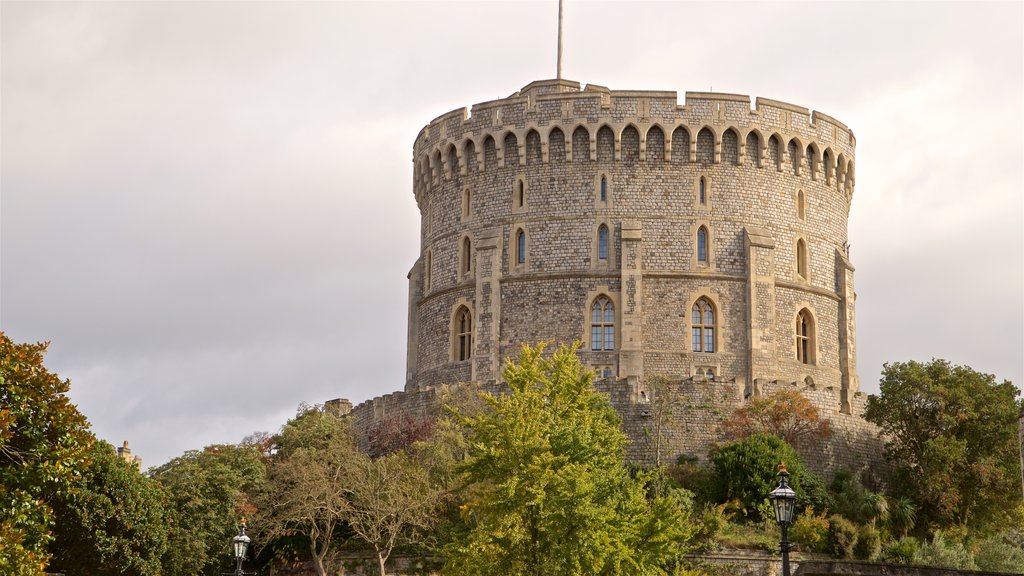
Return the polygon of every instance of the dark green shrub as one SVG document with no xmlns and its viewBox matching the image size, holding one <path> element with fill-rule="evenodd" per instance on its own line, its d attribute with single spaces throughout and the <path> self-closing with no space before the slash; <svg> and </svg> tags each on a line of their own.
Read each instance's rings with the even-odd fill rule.
<svg viewBox="0 0 1024 576">
<path fill-rule="evenodd" d="M 854 558 L 860 560 L 874 560 L 879 556 L 881 549 L 881 539 L 879 531 L 875 526 L 868 524 L 860 527 L 857 532 L 857 538 L 853 548 Z"/>
<path fill-rule="evenodd" d="M 857 527 L 847 519 L 837 515 L 834 515 L 829 518 L 829 539 L 830 551 L 834 557 L 845 559 L 850 559 L 854 557 L 854 551 L 858 536 Z"/>
<path fill-rule="evenodd" d="M 806 468 L 801 458 L 791 446 L 775 435 L 756 434 L 744 439 L 729 442 L 713 450 L 710 456 L 715 472 L 710 493 L 713 500 L 720 503 L 736 500 L 740 503 L 739 512 L 749 519 L 760 520 L 757 509 L 769 492 L 777 486 L 777 472 L 779 463 L 784 461 L 790 473 L 790 484 L 798 495 L 798 506 L 813 505 L 810 494 L 816 499 L 827 498 L 823 483 Z"/>
<path fill-rule="evenodd" d="M 897 564 L 913 564 L 918 553 L 919 545 L 918 540 L 912 537 L 904 537 L 900 539 L 889 543 L 883 547 L 881 557 L 886 562 Z"/>
</svg>

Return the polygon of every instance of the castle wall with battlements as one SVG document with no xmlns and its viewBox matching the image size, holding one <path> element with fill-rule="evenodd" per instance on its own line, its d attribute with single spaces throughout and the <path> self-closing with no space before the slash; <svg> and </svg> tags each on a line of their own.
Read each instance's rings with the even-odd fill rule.
<svg viewBox="0 0 1024 576">
<path fill-rule="evenodd" d="M 421 254 L 409 274 L 409 328 L 406 390 L 364 403 L 351 412 L 357 423 L 377 421 L 386 413 L 427 414 L 437 402 L 436 389 L 462 381 L 500 388 L 502 359 L 516 356 L 521 343 L 581 341 L 580 359 L 599 374 L 599 388 L 609 393 L 632 440 L 630 457 L 649 461 L 653 436 L 672 454 L 702 455 L 721 435 L 721 420 L 749 398 L 793 385 L 809 397 L 842 436 L 810 452 L 813 467 L 820 469 L 878 461 L 877 432 L 859 417 L 863 407 L 856 370 L 854 270 L 848 258 L 847 221 L 855 183 L 855 136 L 844 124 L 826 115 L 786 103 L 731 94 L 687 92 L 681 104 L 675 92 L 619 91 L 563 80 L 535 81 L 510 97 L 444 113 L 424 127 L 413 144 L 414 194 L 421 213 Z M 681 402 L 653 435 L 651 377 L 678 383 Z"/>
</svg>

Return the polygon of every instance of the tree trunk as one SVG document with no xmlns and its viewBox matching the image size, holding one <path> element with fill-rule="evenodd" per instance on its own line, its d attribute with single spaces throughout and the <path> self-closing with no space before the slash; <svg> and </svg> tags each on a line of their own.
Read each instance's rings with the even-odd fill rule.
<svg viewBox="0 0 1024 576">
<path fill-rule="evenodd" d="M 323 562 L 324 553 L 318 553 L 315 541 L 311 543 L 311 556 L 318 576 L 327 576 L 327 573 L 324 567 Z"/>
<path fill-rule="evenodd" d="M 380 552 L 378 552 L 378 558 L 379 564 L 380 576 L 386 576 L 385 563 L 387 558 Z"/>
</svg>

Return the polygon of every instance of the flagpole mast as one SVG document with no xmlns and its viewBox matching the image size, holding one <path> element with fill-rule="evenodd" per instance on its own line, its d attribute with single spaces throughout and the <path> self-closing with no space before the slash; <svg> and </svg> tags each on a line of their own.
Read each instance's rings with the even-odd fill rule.
<svg viewBox="0 0 1024 576">
<path fill-rule="evenodd" d="M 557 63 L 557 79 L 562 79 L 562 69 L 563 47 L 563 43 L 562 39 L 563 33 L 563 0 L 559 0 L 558 23 Z"/>
</svg>

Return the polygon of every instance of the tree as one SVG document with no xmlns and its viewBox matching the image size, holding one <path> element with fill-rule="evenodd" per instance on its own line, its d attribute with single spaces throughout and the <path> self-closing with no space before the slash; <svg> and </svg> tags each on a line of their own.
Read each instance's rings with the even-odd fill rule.
<svg viewBox="0 0 1024 576">
<path fill-rule="evenodd" d="M 157 575 L 161 573 L 161 558 L 167 547 L 166 497 L 159 484 L 141 473 L 135 464 L 120 459 L 110 444 L 101 441 L 95 443 L 89 453 L 88 465 L 69 493 L 57 498 L 54 505 L 56 515 L 55 540 L 50 544 L 53 555 L 48 571 L 64 573 L 70 576 L 81 575 L 111 576 L 120 574 Z"/>
<path fill-rule="evenodd" d="M 433 433 L 436 424 L 435 420 L 429 418 L 417 419 L 407 415 L 405 416 L 400 415 L 386 417 L 382 419 L 369 429 L 367 434 L 369 446 L 369 454 L 374 457 L 382 456 L 409 449 L 414 443 L 428 440 Z"/>
<path fill-rule="evenodd" d="M 797 494 L 797 506 L 811 505 L 818 513 L 828 507 L 827 493 L 821 480 L 806 468 L 802 460 L 793 448 L 777 436 L 766 434 L 755 434 L 746 439 L 732 441 L 715 448 L 709 455 L 715 470 L 712 497 L 719 502 L 738 501 L 742 506 L 742 514 L 755 519 L 759 514 L 759 508 L 765 501 L 769 492 L 777 486 L 777 471 L 780 463 L 785 463 L 790 475 L 789 483 Z"/>
<path fill-rule="evenodd" d="M 914 362 L 885 364 L 878 394 L 869 397 L 864 417 L 880 427 L 886 440 L 886 455 L 895 468 L 894 488 L 919 504 L 917 519 L 920 527 L 929 529 L 958 526 L 989 532 L 1012 522 L 1021 498 L 1019 448 L 1017 444 L 1017 419 L 1021 411 L 1019 392 L 1009 381 L 996 382 L 994 376 L 980 373 L 966 366 L 955 366 L 944 360 L 934 360 L 925 364 Z"/>
<path fill-rule="evenodd" d="M 263 527 L 262 533 L 265 539 L 298 534 L 308 539 L 310 554 L 318 574 L 323 576 L 327 574 L 324 561 L 340 524 L 347 518 L 350 512 L 348 493 L 355 463 L 367 457 L 358 451 L 352 436 L 349 422 L 319 407 L 300 406 L 299 414 L 285 425 L 278 437 L 278 450 L 269 468 L 269 488 L 259 517 Z"/>
<path fill-rule="evenodd" d="M 386 576 L 385 564 L 396 544 L 402 539 L 410 540 L 417 530 L 427 529 L 436 517 L 434 513 L 439 501 L 438 491 L 431 485 L 427 469 L 402 451 L 372 460 L 366 457 L 356 458 L 348 488 L 349 508 L 346 518 L 353 531 L 373 547 L 378 559 L 380 576 Z"/>
<path fill-rule="evenodd" d="M 817 408 L 797 390 L 780 390 L 767 397 L 756 397 L 737 408 L 723 424 L 726 434 L 733 438 L 742 439 L 758 433 L 773 434 L 791 445 L 796 445 L 809 438 L 827 438 L 830 434 L 829 422 L 820 418 Z"/>
<path fill-rule="evenodd" d="M 654 464 L 657 468 L 662 466 L 665 449 L 665 442 L 666 432 L 670 426 L 670 421 L 678 407 L 683 404 L 685 399 L 681 392 L 681 383 L 672 381 L 666 375 L 656 374 L 647 379 L 648 388 L 651 394 L 650 402 L 653 432 L 652 448 Z"/>
<path fill-rule="evenodd" d="M 94 440 L 87 421 L 67 396 L 70 384 L 42 366 L 47 344 L 16 344 L 0 331 L 0 573 L 13 576 L 41 575 L 49 559 L 47 547 L 52 538 L 53 515 L 51 504 L 57 498 L 67 494 L 85 463 L 85 455 Z"/>
<path fill-rule="evenodd" d="M 166 491 L 170 511 L 168 523 L 169 546 L 162 562 L 165 573 L 186 576 L 217 573 L 231 566 L 233 555 L 230 549 L 231 538 L 237 534 L 237 521 L 255 511 L 252 502 L 262 492 L 266 478 L 266 463 L 260 445 L 244 443 L 207 446 L 204 450 L 192 450 L 151 471 L 151 475 Z"/>
<path fill-rule="evenodd" d="M 625 436 L 619 428 L 619 418 L 606 396 L 596 392 L 591 385 L 592 374 L 584 370 L 574 348 L 560 347 L 551 357 L 544 357 L 544 344 L 533 347 L 523 346 L 518 364 L 507 361 L 502 375 L 511 392 L 501 396 L 484 396 L 491 409 L 463 420 L 470 434 L 471 453 L 464 468 L 469 485 L 463 516 L 468 526 L 446 549 L 446 574 L 532 574 L 622 574 L 639 575 L 663 573 L 663 566 L 682 552 L 696 529 L 688 522 L 689 509 L 680 493 L 648 500 L 644 476 L 632 477 L 624 463 Z"/>
</svg>

